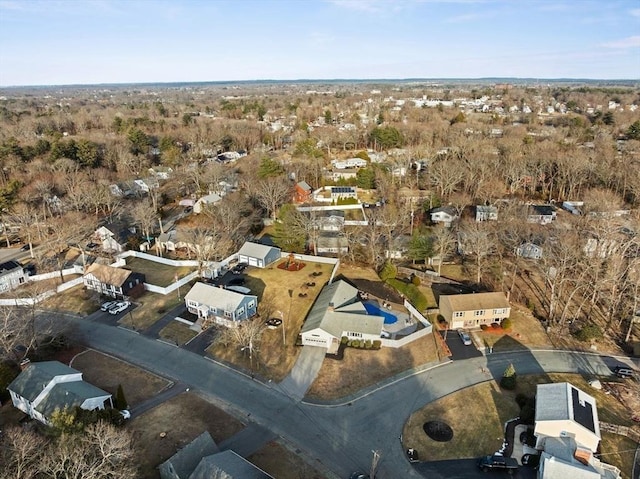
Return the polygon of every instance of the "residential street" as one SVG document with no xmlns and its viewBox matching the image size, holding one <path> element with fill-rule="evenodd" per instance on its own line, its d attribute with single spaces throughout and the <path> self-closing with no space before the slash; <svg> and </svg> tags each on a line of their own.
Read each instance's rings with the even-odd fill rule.
<svg viewBox="0 0 640 479">
<path fill-rule="evenodd" d="M 352 470 L 368 470 L 372 450 L 378 450 L 383 455 L 376 478 L 383 479 L 422 477 L 407 461 L 399 439 L 404 423 L 410 414 L 426 404 L 455 391 L 501 375 L 509 363 L 513 363 L 519 374 L 551 372 L 578 372 L 590 374 L 610 374 L 610 366 L 618 361 L 613 358 L 603 358 L 597 355 L 552 351 L 521 351 L 457 361 L 422 371 L 398 381 L 391 380 L 387 385 L 342 404 L 321 405 L 304 403 L 290 397 L 276 383 L 262 384 L 213 361 L 123 329 L 77 318 L 68 318 L 78 334 L 86 344 L 200 391 L 213 400 L 223 403 L 245 418 L 247 423 L 253 422 L 290 442 L 340 477 L 347 477 Z"/>
</svg>

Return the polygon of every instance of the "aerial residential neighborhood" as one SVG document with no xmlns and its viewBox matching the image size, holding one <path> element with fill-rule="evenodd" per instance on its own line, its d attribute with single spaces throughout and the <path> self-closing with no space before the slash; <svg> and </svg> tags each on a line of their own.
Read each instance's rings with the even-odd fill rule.
<svg viewBox="0 0 640 479">
<path fill-rule="evenodd" d="M 640 479 L 640 63 L 638 59 L 638 5 L 631 2 L 437 1 L 177 2 L 0 1 L 0 479 L 390 479 L 512 477 L 527 479 Z"/>
</svg>

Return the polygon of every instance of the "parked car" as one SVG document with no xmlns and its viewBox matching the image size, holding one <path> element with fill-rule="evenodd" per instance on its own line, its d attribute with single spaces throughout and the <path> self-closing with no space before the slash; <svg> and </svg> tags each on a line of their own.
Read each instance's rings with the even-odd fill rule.
<svg viewBox="0 0 640 479">
<path fill-rule="evenodd" d="M 119 302 L 117 301 L 111 300 L 113 301 L 109 301 L 102 303 L 101 307 L 100 305 L 100 310 L 105 312 L 109 310 L 113 307 Z"/>
<path fill-rule="evenodd" d="M 278 318 L 269 318 L 265 323 L 269 329 L 275 329 L 281 325 L 282 324 L 282 320 Z"/>
<path fill-rule="evenodd" d="M 233 274 L 240 274 L 245 270 L 248 265 L 247 263 L 238 263 L 231 270 Z"/>
<path fill-rule="evenodd" d="M 514 474 L 518 469 L 518 463 L 516 459 L 495 455 L 488 455 L 479 458 L 477 461 L 477 466 L 484 472 L 496 470 L 499 471 L 505 471 L 509 474 Z"/>
<path fill-rule="evenodd" d="M 471 339 L 469 335 L 463 330 L 462 329 L 458 329 L 458 333 L 464 345 L 471 345 L 473 344 Z"/>
<path fill-rule="evenodd" d="M 636 374 L 634 370 L 629 367 L 625 366 L 617 366 L 614 368 L 614 372 L 620 379 L 635 378 Z"/>
<path fill-rule="evenodd" d="M 539 466 L 540 456 L 541 455 L 535 454 L 524 454 L 521 460 L 522 465 L 527 466 L 532 468 L 536 468 Z"/>
<path fill-rule="evenodd" d="M 119 302 L 109 310 L 109 314 L 115 315 L 120 313 L 124 311 L 129 307 L 131 303 L 128 301 L 123 301 Z"/>
</svg>

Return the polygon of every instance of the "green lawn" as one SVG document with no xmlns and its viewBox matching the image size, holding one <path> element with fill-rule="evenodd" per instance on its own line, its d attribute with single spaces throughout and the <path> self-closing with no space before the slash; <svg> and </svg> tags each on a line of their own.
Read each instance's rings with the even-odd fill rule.
<svg viewBox="0 0 640 479">
<path fill-rule="evenodd" d="M 126 258 L 126 266 L 131 270 L 145 275 L 145 282 L 162 287 L 166 287 L 175 281 L 175 275 L 181 278 L 197 269 L 194 267 L 175 267 L 162 264 L 158 262 L 132 257 Z"/>
</svg>

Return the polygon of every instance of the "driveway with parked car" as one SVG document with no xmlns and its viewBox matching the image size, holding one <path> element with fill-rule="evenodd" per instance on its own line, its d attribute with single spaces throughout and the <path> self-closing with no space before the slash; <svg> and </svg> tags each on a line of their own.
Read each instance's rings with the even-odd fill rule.
<svg viewBox="0 0 640 479">
<path fill-rule="evenodd" d="M 447 330 L 445 331 L 439 331 L 451 352 L 451 358 L 454 360 L 468 359 L 482 356 L 482 353 L 473 344 L 469 345 L 465 345 L 461 336 L 456 330 Z M 468 333 L 466 333 L 468 337 Z"/>
</svg>

